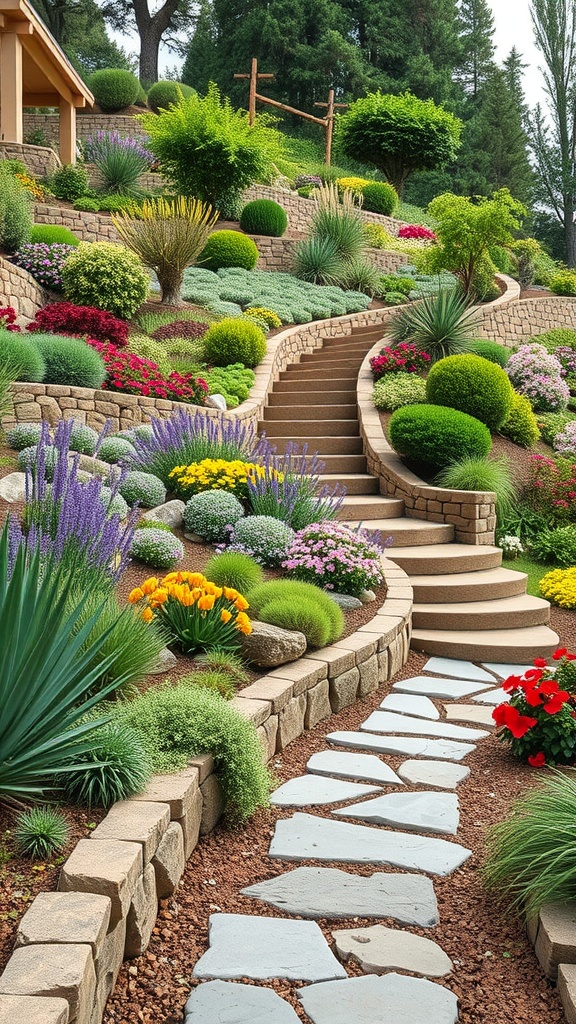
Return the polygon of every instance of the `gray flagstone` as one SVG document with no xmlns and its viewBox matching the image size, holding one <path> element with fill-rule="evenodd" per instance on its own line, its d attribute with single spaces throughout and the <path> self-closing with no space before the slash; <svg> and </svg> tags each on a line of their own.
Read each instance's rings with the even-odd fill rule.
<svg viewBox="0 0 576 1024">
<path fill-rule="evenodd" d="M 332 811 L 334 816 L 351 818 L 369 823 L 393 826 L 412 831 L 456 835 L 459 821 L 458 798 L 452 793 L 424 792 L 420 791 L 415 793 L 404 792 L 388 794 L 340 809 Z"/>
<path fill-rule="evenodd" d="M 403 754 L 413 757 L 418 757 L 459 761 L 476 749 L 475 745 L 446 739 L 431 739 L 409 736 L 394 736 L 378 735 L 367 732 L 338 731 L 330 734 L 326 737 L 328 742 L 338 746 L 350 747 L 363 750 L 372 750 L 382 753 Z"/>
<path fill-rule="evenodd" d="M 360 725 L 360 729 L 373 732 L 400 734 L 405 734 L 438 738 L 475 741 L 486 737 L 488 733 L 484 730 L 459 726 L 444 722 L 427 721 L 385 711 L 375 711 Z"/>
<path fill-rule="evenodd" d="M 383 976 L 372 975 L 335 982 L 311 985 L 298 990 L 298 996 L 306 1013 L 314 1024 L 458 1024 L 458 1002 L 456 996 L 447 988 L 424 979 L 391 973 Z"/>
</svg>

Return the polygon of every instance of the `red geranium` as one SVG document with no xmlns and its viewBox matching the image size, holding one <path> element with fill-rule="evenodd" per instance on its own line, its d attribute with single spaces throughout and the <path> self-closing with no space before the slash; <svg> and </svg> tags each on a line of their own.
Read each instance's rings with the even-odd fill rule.
<svg viewBox="0 0 576 1024">
<path fill-rule="evenodd" d="M 529 755 L 527 759 L 529 764 L 534 767 L 540 767 L 546 765 L 546 759 L 545 754 L 541 751 L 540 751 L 533 755 Z"/>
<path fill-rule="evenodd" d="M 183 375 L 174 371 L 164 378 L 156 363 L 132 353 L 119 350 L 116 346 L 90 338 L 87 342 L 103 356 L 108 376 L 102 388 L 142 395 L 148 397 L 167 399 L 203 405 L 209 389 L 207 384 L 201 377 L 195 378 L 188 374 Z"/>
<path fill-rule="evenodd" d="M 509 743 L 514 754 L 529 761 L 533 766 L 540 766 L 546 763 L 573 763 L 576 757 L 576 667 L 574 663 L 576 655 L 569 653 L 566 648 L 557 648 L 552 657 L 558 664 L 554 673 L 543 656 L 535 659 L 533 668 L 528 668 L 522 676 L 510 676 L 503 684 L 504 691 L 511 694 L 509 702 L 503 703 L 494 709 L 493 718 L 499 730 L 499 738 Z"/>
</svg>

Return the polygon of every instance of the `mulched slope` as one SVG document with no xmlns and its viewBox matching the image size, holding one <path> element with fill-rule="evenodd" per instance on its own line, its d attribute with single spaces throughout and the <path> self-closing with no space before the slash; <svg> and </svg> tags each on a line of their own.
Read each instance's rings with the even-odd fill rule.
<svg viewBox="0 0 576 1024">
<path fill-rule="evenodd" d="M 457 840 L 474 851 L 474 856 L 450 877 L 433 879 L 441 914 L 438 928 L 413 931 L 438 941 L 455 963 L 455 973 L 442 981 L 459 996 L 461 1024 L 559 1024 L 564 1019 L 556 991 L 544 978 L 519 921 L 506 913 L 493 897 L 484 892 L 480 873 L 484 837 L 489 826 L 507 816 L 511 803 L 541 779 L 539 771 L 514 761 L 494 737 L 489 737 L 466 760 L 472 775 L 460 786 L 461 822 Z M 190 991 L 192 969 L 207 947 L 208 917 L 213 912 L 282 916 L 279 911 L 239 895 L 240 888 L 296 867 L 293 863 L 269 860 L 267 851 L 275 820 L 292 814 L 290 809 L 261 811 L 237 832 L 221 826 L 202 840 L 189 862 L 182 882 L 173 899 L 163 902 L 148 952 L 124 966 L 104 1016 L 104 1024 L 181 1024 L 183 1007 Z M 310 754 L 326 748 L 325 734 L 336 729 L 355 729 L 379 704 L 392 685 L 387 683 L 375 694 L 323 722 L 290 745 L 271 765 L 280 782 L 303 773 Z M 302 1020 L 306 1020 L 295 996 L 296 984 L 271 981 L 270 986 L 292 1003 Z M 427 658 L 413 653 L 398 679 L 419 673 Z M 331 929 L 359 926 L 357 920 L 319 921 L 329 942 Z M 367 876 L 381 869 L 371 866 L 333 865 Z M 405 759 L 386 756 L 386 760 L 395 768 Z M 329 809 L 314 808 L 312 813 L 329 816 Z M 349 962 L 350 975 L 360 971 Z M 399 927 L 390 920 L 380 922 Z"/>
</svg>

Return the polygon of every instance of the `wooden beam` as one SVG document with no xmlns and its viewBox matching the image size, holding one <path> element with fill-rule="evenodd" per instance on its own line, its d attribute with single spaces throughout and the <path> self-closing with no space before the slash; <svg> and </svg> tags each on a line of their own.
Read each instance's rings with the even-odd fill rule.
<svg viewBox="0 0 576 1024">
<path fill-rule="evenodd" d="M 57 68 L 37 40 L 37 36 L 26 36 L 22 38 L 22 44 L 26 52 L 34 62 L 62 99 L 72 104 L 73 100 L 72 93 Z"/>
<path fill-rule="evenodd" d="M 261 95 L 257 93 L 255 95 L 255 99 L 267 104 L 278 108 L 306 119 L 323 126 L 326 126 L 326 120 L 307 113 L 298 109 Z"/>
<path fill-rule="evenodd" d="M 23 85 L 22 62 L 22 42 L 20 37 L 14 33 L 3 33 L 0 38 L 0 93 L 2 97 L 2 102 L 0 108 L 0 134 L 3 142 L 23 143 Z"/>
<path fill-rule="evenodd" d="M 48 94 L 46 93 L 23 93 L 23 107 L 59 107 L 60 98 L 58 94 L 53 92 Z"/>
<path fill-rule="evenodd" d="M 13 31 L 20 36 L 28 36 L 34 34 L 34 27 L 29 21 L 14 21 L 8 24 L 7 31 Z"/>
<path fill-rule="evenodd" d="M 62 100 L 59 106 L 59 154 L 62 164 L 76 164 L 76 109 L 72 103 Z"/>
</svg>

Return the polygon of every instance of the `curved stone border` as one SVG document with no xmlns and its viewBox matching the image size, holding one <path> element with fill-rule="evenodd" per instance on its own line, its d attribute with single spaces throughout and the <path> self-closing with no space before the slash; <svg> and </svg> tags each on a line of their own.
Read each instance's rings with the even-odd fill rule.
<svg viewBox="0 0 576 1024">
<path fill-rule="evenodd" d="M 27 271 L 0 256 L 0 305 L 13 306 L 21 319 L 28 321 L 33 319 L 38 309 L 47 304 L 48 294 Z"/>
<path fill-rule="evenodd" d="M 480 330 L 481 336 L 496 339 L 511 347 L 532 337 L 536 334 L 557 327 L 576 329 L 576 297 L 544 296 L 539 298 L 518 299 L 501 307 L 497 302 L 484 309 Z"/>
<path fill-rule="evenodd" d="M 115 804 L 87 840 L 81 839 L 61 869 L 58 892 L 38 894 L 19 924 L 15 950 L 0 977 L 0 1024 L 100 1024 L 106 1002 L 114 987 L 123 959 L 141 955 L 147 947 L 157 917 L 158 901 L 173 894 L 200 836 L 212 830 L 221 815 L 222 799 L 210 754 L 194 759 L 185 771 L 153 777 L 144 793 Z M 411 633 L 412 589 L 403 570 L 384 557 L 382 561 L 388 588 L 386 598 L 372 620 L 349 637 L 271 673 L 238 693 L 232 704 L 255 725 L 267 760 L 307 729 L 364 696 L 395 675 L 407 660 Z"/>
</svg>

